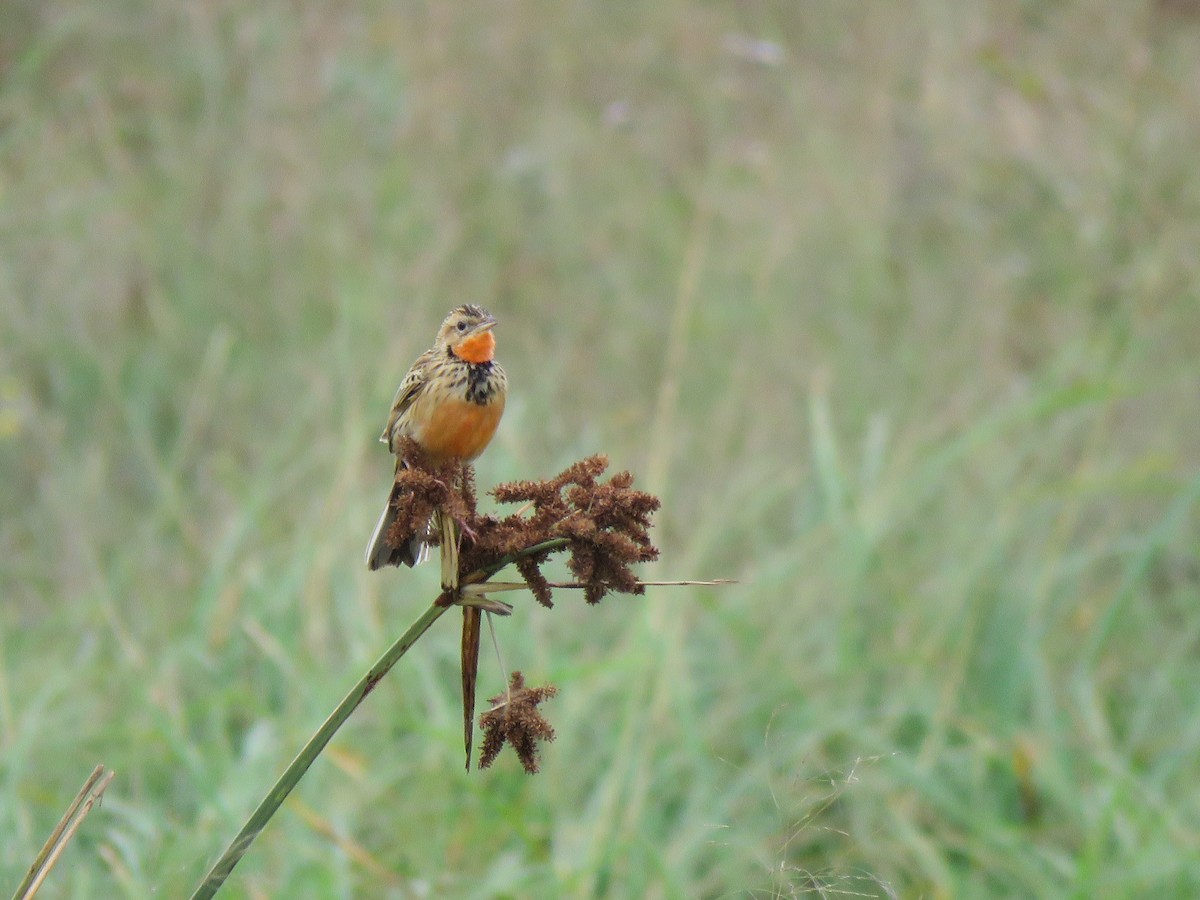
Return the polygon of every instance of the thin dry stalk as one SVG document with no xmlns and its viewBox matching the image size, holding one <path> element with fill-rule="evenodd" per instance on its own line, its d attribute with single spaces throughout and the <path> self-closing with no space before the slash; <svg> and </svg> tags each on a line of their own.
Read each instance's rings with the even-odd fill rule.
<svg viewBox="0 0 1200 900">
<path fill-rule="evenodd" d="M 36 894 L 63 851 L 95 804 L 99 801 L 116 773 L 99 764 L 92 772 L 44 844 L 14 895 L 14 900 L 27 900 Z"/>
</svg>

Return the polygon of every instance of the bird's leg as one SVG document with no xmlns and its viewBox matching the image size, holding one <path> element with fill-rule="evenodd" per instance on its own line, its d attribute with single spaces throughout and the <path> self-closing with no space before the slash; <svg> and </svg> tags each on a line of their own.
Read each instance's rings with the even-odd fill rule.
<svg viewBox="0 0 1200 900">
<path fill-rule="evenodd" d="M 470 539 L 473 544 L 477 541 L 477 536 L 474 530 L 469 527 L 466 522 L 456 517 L 456 521 L 462 536 L 464 536 Z"/>
</svg>

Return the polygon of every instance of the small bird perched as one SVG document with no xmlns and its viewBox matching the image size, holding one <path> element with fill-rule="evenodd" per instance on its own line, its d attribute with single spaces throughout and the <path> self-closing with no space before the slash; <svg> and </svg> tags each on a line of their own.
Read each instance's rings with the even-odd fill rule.
<svg viewBox="0 0 1200 900">
<path fill-rule="evenodd" d="M 401 438 L 408 437 L 416 442 L 432 463 L 453 460 L 472 461 L 482 453 L 494 435 L 505 406 L 507 379 L 503 369 L 494 361 L 495 339 L 492 331 L 497 321 L 487 310 L 475 305 L 463 305 L 452 310 L 442 322 L 433 346 L 414 361 L 395 395 L 389 419 L 380 439 L 397 456 L 396 469 L 409 465 L 401 456 Z M 370 570 L 402 563 L 412 567 L 423 557 L 427 534 L 419 533 L 401 546 L 390 544 L 386 538 L 397 513 L 390 496 L 366 551 L 366 564 Z"/>
</svg>

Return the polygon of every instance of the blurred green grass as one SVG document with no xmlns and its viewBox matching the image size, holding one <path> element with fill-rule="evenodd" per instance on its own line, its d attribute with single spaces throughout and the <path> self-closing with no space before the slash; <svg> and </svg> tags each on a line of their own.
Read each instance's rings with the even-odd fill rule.
<svg viewBox="0 0 1200 900">
<path fill-rule="evenodd" d="M 376 437 L 396 382 L 451 304 L 480 301 L 494 310 L 513 395 L 499 436 L 479 465 L 480 482 L 547 474 L 581 454 L 604 451 L 664 497 L 656 577 L 738 577 L 730 589 L 656 590 L 589 609 L 565 596 L 550 614 L 527 604 L 499 627 L 507 664 L 563 689 L 547 709 L 560 735 L 532 780 L 511 759 L 486 774 L 462 775 L 454 629 L 438 629 L 377 690 L 234 873 L 231 896 L 719 897 L 800 895 L 1190 897 L 1200 892 L 1200 618 L 1200 416 L 1200 209 L 1197 21 L 1189 4 L 683 4 L 281 4 L 10 1 L 0 11 L 0 884 L 15 884 L 92 764 L 105 761 L 119 776 L 48 882 L 50 896 L 174 896 L 188 891 L 341 694 L 434 593 L 434 567 L 368 576 L 360 560 L 390 475 Z M 484 662 L 480 694 L 500 689 L 503 673 Z"/>
</svg>

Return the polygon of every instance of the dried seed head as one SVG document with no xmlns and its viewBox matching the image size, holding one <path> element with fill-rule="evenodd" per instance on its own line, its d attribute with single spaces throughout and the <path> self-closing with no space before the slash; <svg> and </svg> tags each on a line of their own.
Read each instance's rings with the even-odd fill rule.
<svg viewBox="0 0 1200 900">
<path fill-rule="evenodd" d="M 527 773 L 535 774 L 539 771 L 538 744 L 555 740 L 555 731 L 537 709 L 539 703 L 557 694 L 557 688 L 550 684 L 534 688 L 526 688 L 521 671 L 512 673 L 508 692 L 489 699 L 493 707 L 482 714 L 479 723 L 484 735 L 479 765 L 482 770 L 491 766 L 506 742 L 513 747 Z"/>
<path fill-rule="evenodd" d="M 568 566 L 584 589 L 587 602 L 595 603 L 610 591 L 641 593 L 642 589 L 630 565 L 656 559 L 659 553 L 649 539 L 650 516 L 661 504 L 652 495 L 632 489 L 633 477 L 629 472 L 619 472 L 603 483 L 598 480 L 607 467 L 607 458 L 597 455 L 577 462 L 555 477 L 539 481 L 519 481 L 499 485 L 491 492 L 500 502 L 525 504 L 532 512 L 500 518 L 478 517 L 467 525 L 474 538 L 464 542 L 462 568 L 464 573 L 485 567 L 529 547 L 557 538 L 567 539 Z M 551 606 L 551 588 L 539 569 L 552 551 L 518 560 L 519 570 L 540 603 Z"/>
<path fill-rule="evenodd" d="M 541 543 L 562 538 L 567 546 L 519 558 L 516 565 L 540 604 L 552 606 L 552 589 L 540 568 L 557 549 L 568 550 L 568 567 L 584 590 L 587 603 L 597 603 L 607 592 L 642 593 L 643 589 L 630 566 L 658 558 L 658 552 L 649 539 L 650 518 L 660 505 L 657 497 L 632 489 L 633 475 L 619 471 L 606 482 L 600 481 L 608 462 L 602 454 L 578 461 L 553 478 L 536 481 L 525 480 L 498 485 L 491 492 L 499 502 L 523 504 L 523 511 L 501 518 L 477 513 L 473 468 L 460 462 L 431 464 L 414 442 L 406 438 L 399 447 L 404 464 L 397 471 L 391 499 L 398 513 L 387 540 L 401 546 L 417 533 L 423 533 L 431 543 L 437 541 L 428 525 L 435 509 L 454 517 L 462 527 L 459 571 L 463 577 Z"/>
</svg>

